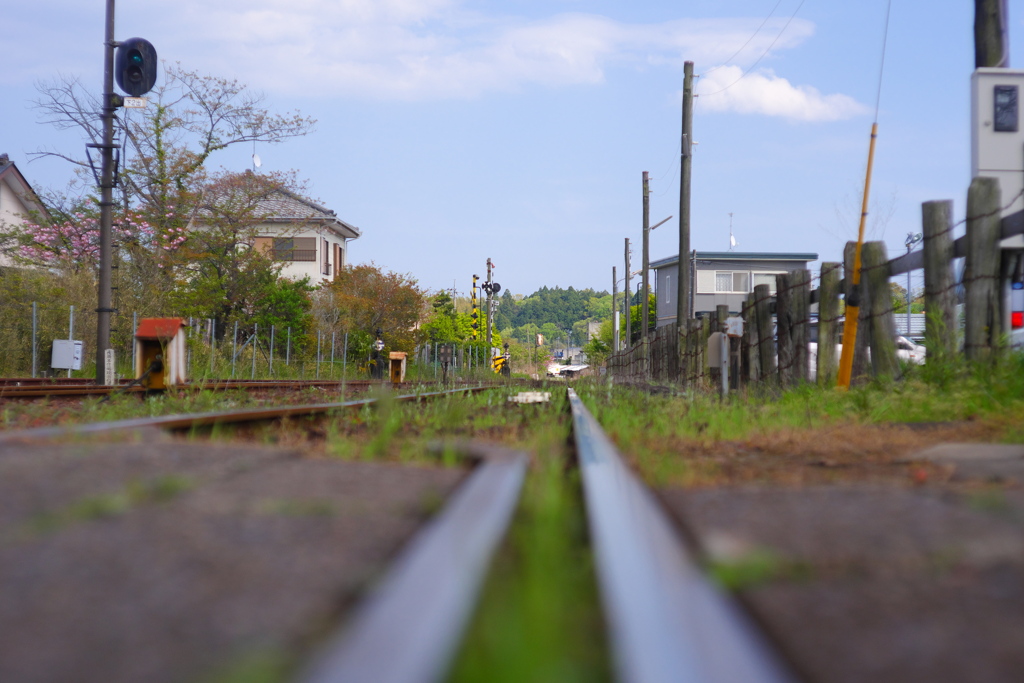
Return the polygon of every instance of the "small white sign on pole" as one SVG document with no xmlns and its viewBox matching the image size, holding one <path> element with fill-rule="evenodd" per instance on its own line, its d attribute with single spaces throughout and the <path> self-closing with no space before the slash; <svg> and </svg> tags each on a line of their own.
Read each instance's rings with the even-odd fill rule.
<svg viewBox="0 0 1024 683">
<path fill-rule="evenodd" d="M 148 101 L 146 97 L 123 97 L 123 106 L 127 109 L 144 109 L 147 107 Z"/>
<path fill-rule="evenodd" d="M 104 355 L 104 384 L 107 386 L 111 386 L 116 385 L 117 381 L 116 375 L 115 354 L 114 349 L 106 349 Z"/>
</svg>

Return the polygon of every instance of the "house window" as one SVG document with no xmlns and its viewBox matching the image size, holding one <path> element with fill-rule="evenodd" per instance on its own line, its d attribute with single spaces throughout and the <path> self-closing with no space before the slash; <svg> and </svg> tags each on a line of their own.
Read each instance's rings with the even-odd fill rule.
<svg viewBox="0 0 1024 683">
<path fill-rule="evenodd" d="M 294 238 L 274 238 L 272 256 L 275 261 L 303 262 L 316 262 L 316 237 L 296 237 Z"/>
<path fill-rule="evenodd" d="M 671 303 L 671 275 L 666 275 L 665 282 L 664 302 L 667 304 Z"/>
<path fill-rule="evenodd" d="M 745 272 L 717 271 L 715 278 L 715 292 L 735 292 L 746 293 L 750 291 L 749 286 L 749 273 Z"/>
<path fill-rule="evenodd" d="M 769 285 L 770 293 L 774 295 L 776 292 L 776 277 L 777 273 L 753 273 L 753 283 L 755 287 L 759 285 Z"/>
<path fill-rule="evenodd" d="M 326 238 L 322 238 L 322 267 L 321 274 L 327 276 L 331 275 L 330 244 Z"/>
</svg>

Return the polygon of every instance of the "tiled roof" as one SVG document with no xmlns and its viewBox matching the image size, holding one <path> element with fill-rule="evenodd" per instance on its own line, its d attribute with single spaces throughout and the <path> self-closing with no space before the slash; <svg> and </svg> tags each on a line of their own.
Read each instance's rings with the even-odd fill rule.
<svg viewBox="0 0 1024 683">
<path fill-rule="evenodd" d="M 28 210 L 38 212 L 45 219 L 49 218 L 48 212 L 31 186 L 18 169 L 7 153 L 0 153 L 0 180 L 4 180 L 17 194 Z"/>
<path fill-rule="evenodd" d="M 308 199 L 283 189 L 277 189 L 258 203 L 258 212 L 279 219 L 286 219 L 291 218 L 305 220 L 336 220 L 336 213 L 319 205 Z"/>
<path fill-rule="evenodd" d="M 282 188 L 273 191 L 256 205 L 259 213 L 267 216 L 266 222 L 273 223 L 303 223 L 313 221 L 318 222 L 349 239 L 357 238 L 362 235 L 360 229 L 337 218 L 336 213 L 310 200 Z"/>
<path fill-rule="evenodd" d="M 298 227 L 304 227 L 308 223 L 317 224 L 334 232 L 347 239 L 354 239 L 361 236 L 360 229 L 339 219 L 335 212 L 286 189 L 278 187 L 257 201 L 254 209 L 256 214 L 263 217 L 260 223 L 271 224 L 298 224 Z M 210 215 L 210 206 L 205 206 L 199 210 L 199 215 L 205 217 Z M 215 203 L 219 196 L 215 194 L 208 200 Z M 236 191 L 229 189 L 228 193 Z"/>
</svg>

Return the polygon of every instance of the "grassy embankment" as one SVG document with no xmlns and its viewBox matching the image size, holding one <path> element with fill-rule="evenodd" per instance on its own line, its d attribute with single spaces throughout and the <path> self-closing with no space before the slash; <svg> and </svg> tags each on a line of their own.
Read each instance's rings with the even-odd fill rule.
<svg viewBox="0 0 1024 683">
<path fill-rule="evenodd" d="M 690 457 L 728 451 L 753 465 L 773 454 L 798 453 L 829 463 L 833 457 L 845 462 L 896 454 L 937 439 L 1024 443 L 1024 354 L 1016 354 L 994 365 L 970 367 L 960 362 L 909 368 L 901 381 L 868 382 L 847 391 L 807 384 L 784 392 L 759 386 L 722 400 L 713 394 L 659 395 L 595 384 L 581 385 L 579 391 L 590 409 L 647 481 L 655 485 L 707 485 L 721 483 L 722 459 Z"/>
</svg>

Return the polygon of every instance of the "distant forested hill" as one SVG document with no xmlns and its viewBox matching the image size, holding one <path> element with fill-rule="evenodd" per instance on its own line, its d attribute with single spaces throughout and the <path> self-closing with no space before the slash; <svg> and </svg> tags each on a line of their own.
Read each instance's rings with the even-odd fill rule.
<svg viewBox="0 0 1024 683">
<path fill-rule="evenodd" d="M 577 290 L 571 287 L 567 289 L 544 287 L 528 296 L 518 298 L 506 290 L 499 298 L 500 302 L 495 315 L 496 326 L 506 336 L 512 336 L 525 342 L 538 332 L 552 333 L 552 329 L 565 330 L 577 327 L 581 321 L 609 317 L 611 309 L 611 296 L 605 291 L 598 292 L 592 289 Z"/>
</svg>

